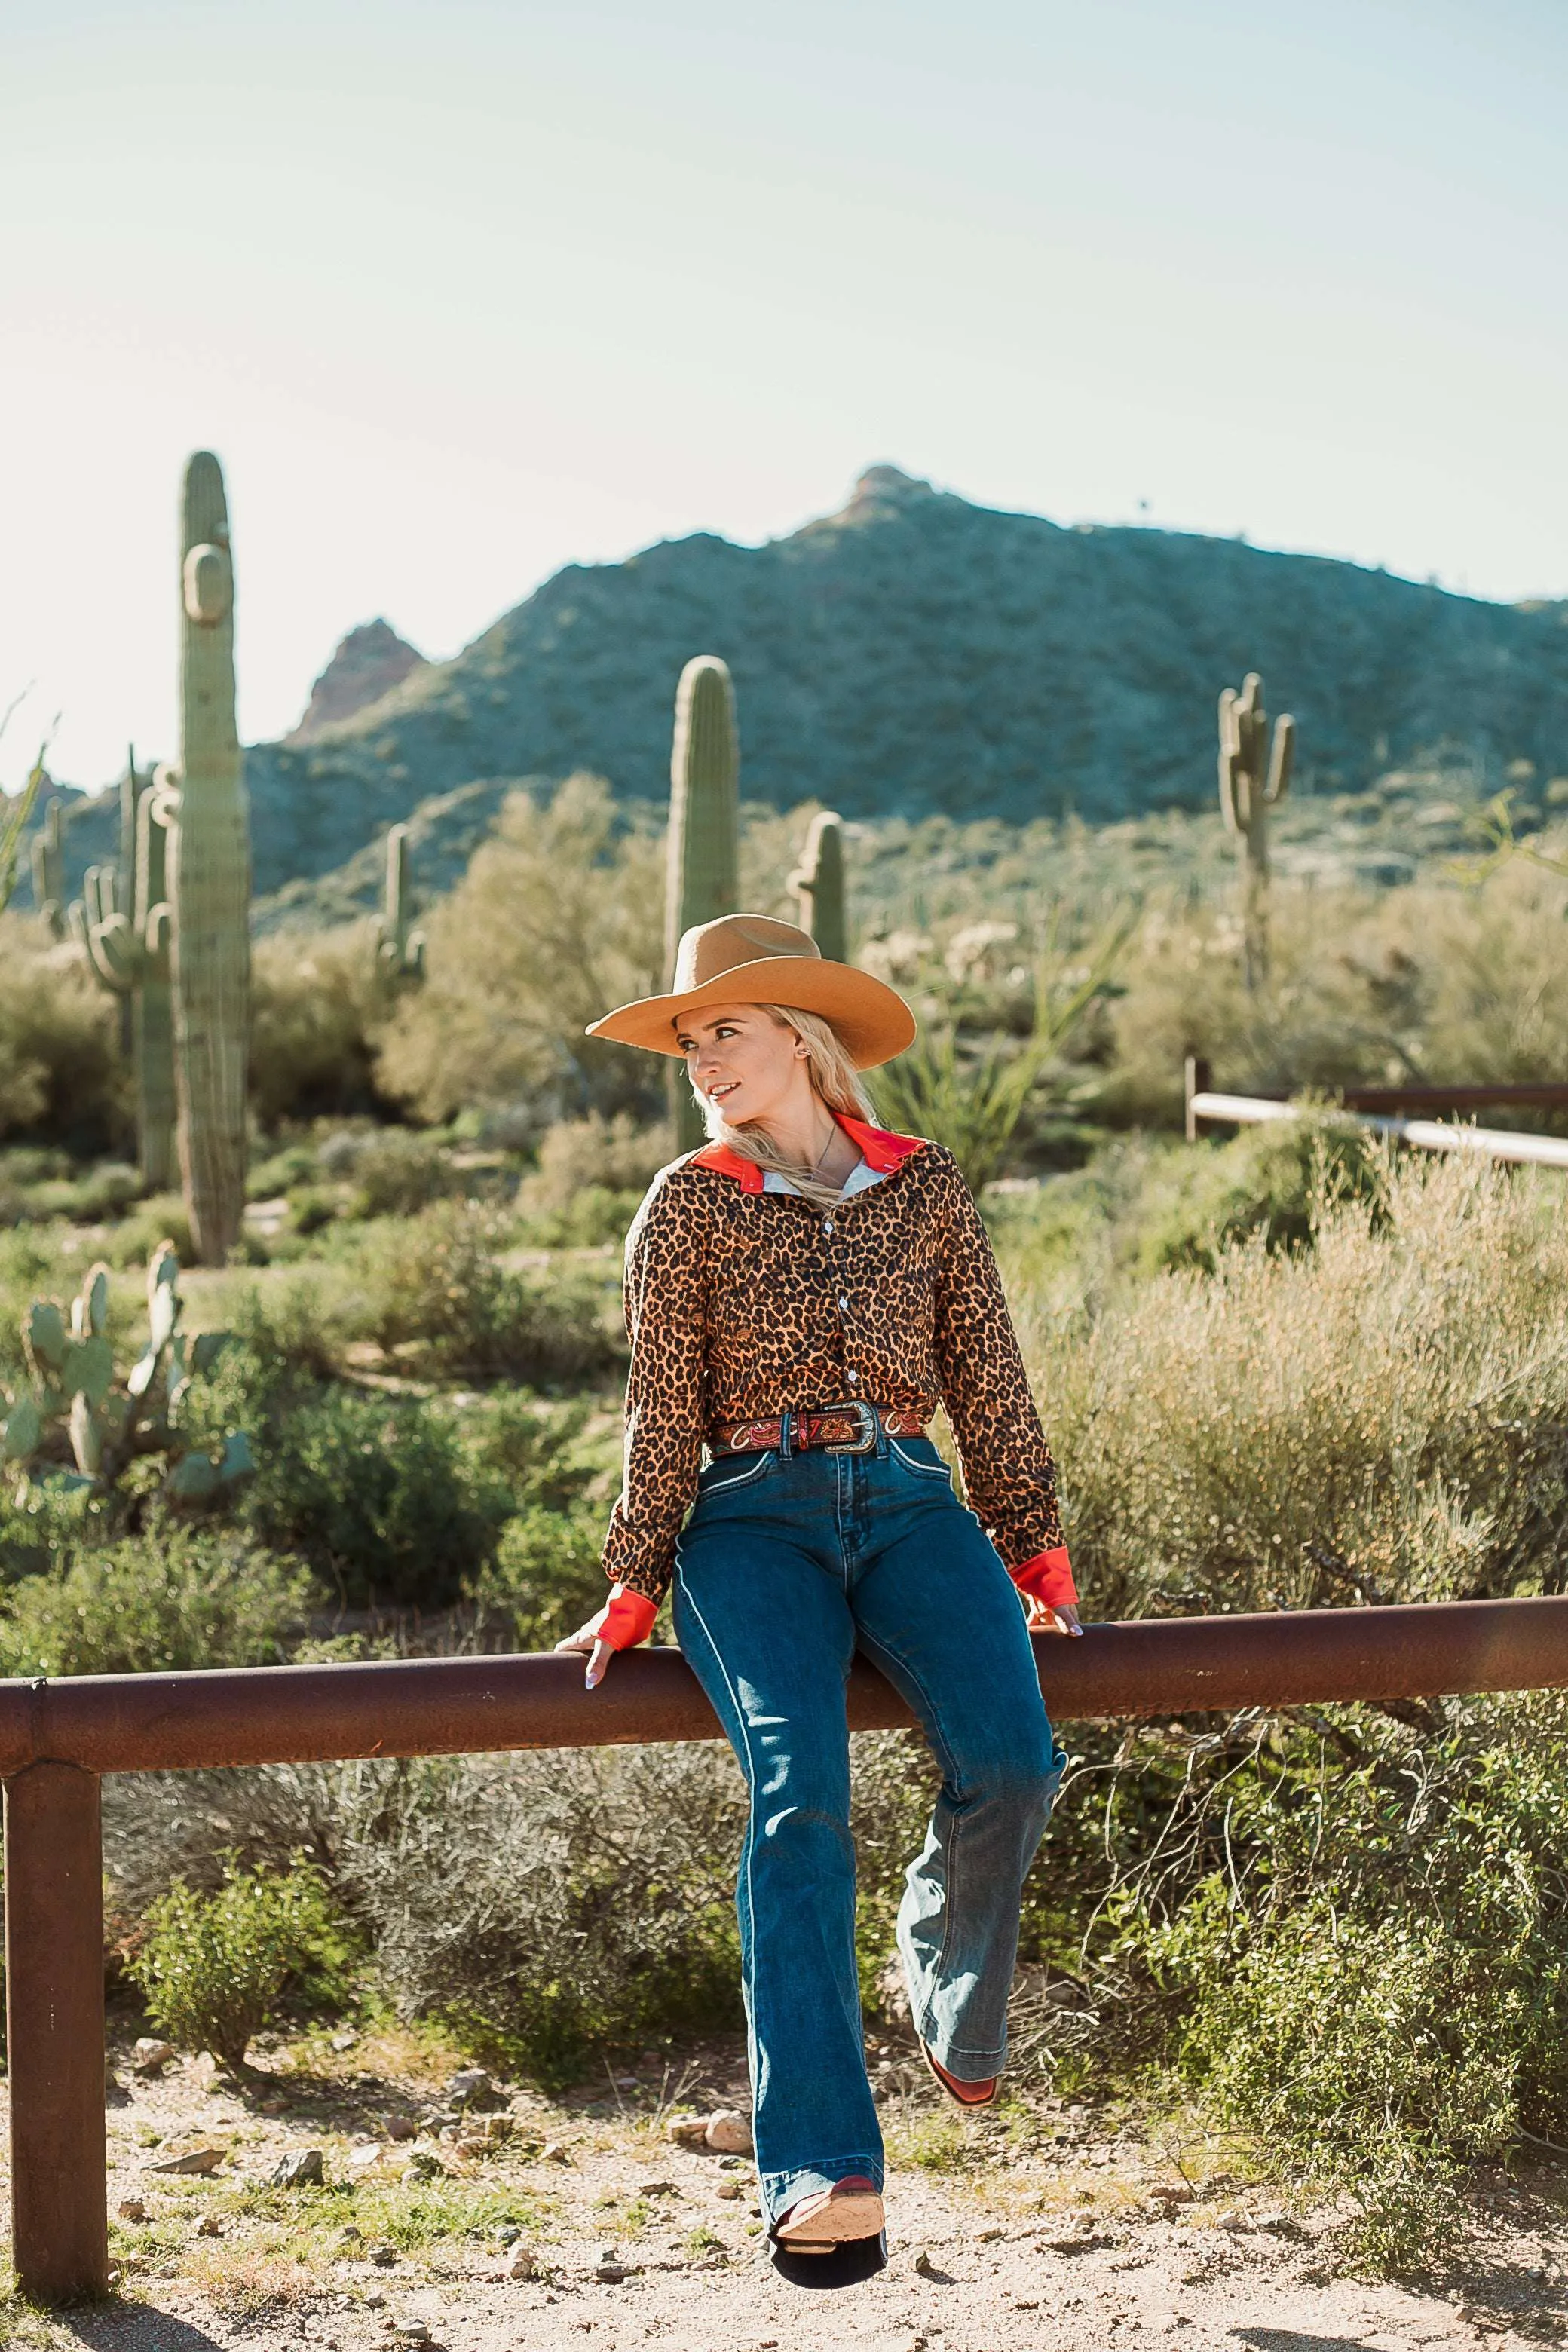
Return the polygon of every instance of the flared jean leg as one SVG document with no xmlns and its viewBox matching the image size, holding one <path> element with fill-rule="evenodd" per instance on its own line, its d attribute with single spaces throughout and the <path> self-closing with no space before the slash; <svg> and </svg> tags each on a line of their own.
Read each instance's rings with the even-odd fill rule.
<svg viewBox="0 0 1568 2352">
<path fill-rule="evenodd" d="M 848 1825 L 849 1776 L 845 1683 L 853 1651 L 854 1623 L 840 1580 L 804 1549 L 749 1526 L 742 1573 L 731 1529 L 688 1528 L 673 1600 L 678 1639 L 728 1735 L 748 1784 L 751 1806 L 736 1891 L 753 2096 L 753 2127 L 763 2210 L 770 2226 L 801 2198 L 856 2174 L 883 2185 L 883 2145 L 867 2078 L 855 1948 L 855 1863 Z"/>
<path fill-rule="evenodd" d="M 942 2064 L 961 2080 L 984 2081 L 999 2072 L 1005 2057 L 1007 2002 L 1016 1959 L 1022 1888 L 1048 1819 L 1065 1763 L 1043 1704 L 1030 1642 L 1016 1592 L 990 1542 L 970 1514 L 951 1499 L 888 1545 L 855 1586 L 859 1643 L 907 1697 L 921 1721 L 944 1776 L 922 1850 L 909 1870 L 896 1929 L 916 2031 Z"/>
</svg>

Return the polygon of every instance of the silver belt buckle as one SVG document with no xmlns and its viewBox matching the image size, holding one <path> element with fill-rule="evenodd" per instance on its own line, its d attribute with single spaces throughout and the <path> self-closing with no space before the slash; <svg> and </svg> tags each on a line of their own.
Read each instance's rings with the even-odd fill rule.
<svg viewBox="0 0 1568 2352">
<path fill-rule="evenodd" d="M 825 1416 L 849 1413 L 856 1417 L 860 1434 L 853 1441 L 843 1444 L 827 1444 L 821 1450 L 829 1454 L 864 1454 L 876 1451 L 879 1424 L 875 1409 L 864 1400 L 848 1400 L 842 1403 L 816 1409 Z"/>
</svg>

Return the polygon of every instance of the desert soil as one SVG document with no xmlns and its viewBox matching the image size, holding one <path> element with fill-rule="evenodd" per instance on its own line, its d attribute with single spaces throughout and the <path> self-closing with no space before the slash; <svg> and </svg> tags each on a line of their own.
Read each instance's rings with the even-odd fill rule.
<svg viewBox="0 0 1568 2352">
<path fill-rule="evenodd" d="M 1357 2280 L 1335 2266 L 1333 2212 L 1289 2209 L 1239 2148 L 1174 2123 L 1138 2120 L 1087 2100 L 1039 2101 L 975 2118 L 953 2111 L 891 2042 L 871 2052 L 889 2144 L 889 2260 L 880 2274 L 827 2294 L 784 2280 L 766 2260 L 749 2161 L 678 2145 L 668 2131 L 674 2114 L 744 2105 L 734 2048 L 708 2048 L 681 2064 L 661 2056 L 556 2101 L 506 2088 L 494 2120 L 440 2121 L 457 2055 L 416 2036 L 320 2034 L 260 2053 L 257 2078 L 236 2089 L 203 2060 L 139 2075 L 127 2047 L 115 2051 L 110 2086 L 110 2216 L 119 2290 L 110 2302 L 50 2319 L 0 2300 L 0 2343 L 22 2352 L 368 2352 L 426 2344 L 460 2352 L 814 2352 L 829 2344 L 865 2352 L 1096 2352 L 1156 2340 L 1192 2352 L 1378 2352 L 1392 2347 L 1538 2347 L 1568 2336 L 1568 2170 L 1547 2150 L 1526 2174 L 1476 2183 L 1465 2254 L 1430 2275 L 1397 2284 Z M 325 2187 L 273 2188 L 268 2178 L 283 2156 L 320 2150 Z M 210 2176 L 157 2169 L 202 2149 L 218 2152 Z"/>
</svg>

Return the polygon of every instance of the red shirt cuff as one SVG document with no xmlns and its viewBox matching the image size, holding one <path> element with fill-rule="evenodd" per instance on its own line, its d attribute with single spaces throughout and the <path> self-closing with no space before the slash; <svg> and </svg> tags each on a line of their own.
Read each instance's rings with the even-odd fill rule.
<svg viewBox="0 0 1568 2352">
<path fill-rule="evenodd" d="M 1064 1545 L 1048 1549 L 1010 1570 L 1016 1586 L 1049 1607 L 1077 1603 L 1079 1598 L 1073 1577 L 1068 1548 Z"/>
<path fill-rule="evenodd" d="M 617 1584 L 613 1590 L 599 1627 L 599 1638 L 617 1651 L 627 1649 L 645 1642 L 652 1633 L 658 1612 L 658 1605 L 642 1594 L 629 1591 Z"/>
</svg>

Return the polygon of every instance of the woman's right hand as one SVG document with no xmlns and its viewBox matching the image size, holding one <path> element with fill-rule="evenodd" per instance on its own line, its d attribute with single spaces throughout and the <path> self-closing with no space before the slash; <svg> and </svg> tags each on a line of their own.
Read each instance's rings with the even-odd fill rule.
<svg viewBox="0 0 1568 2352">
<path fill-rule="evenodd" d="M 574 1633 L 556 1643 L 556 1653 L 587 1654 L 589 1661 L 584 1676 L 585 1687 L 592 1690 L 601 1682 L 615 1651 L 613 1645 L 600 1638 L 609 1608 L 607 1604 Z"/>
</svg>

